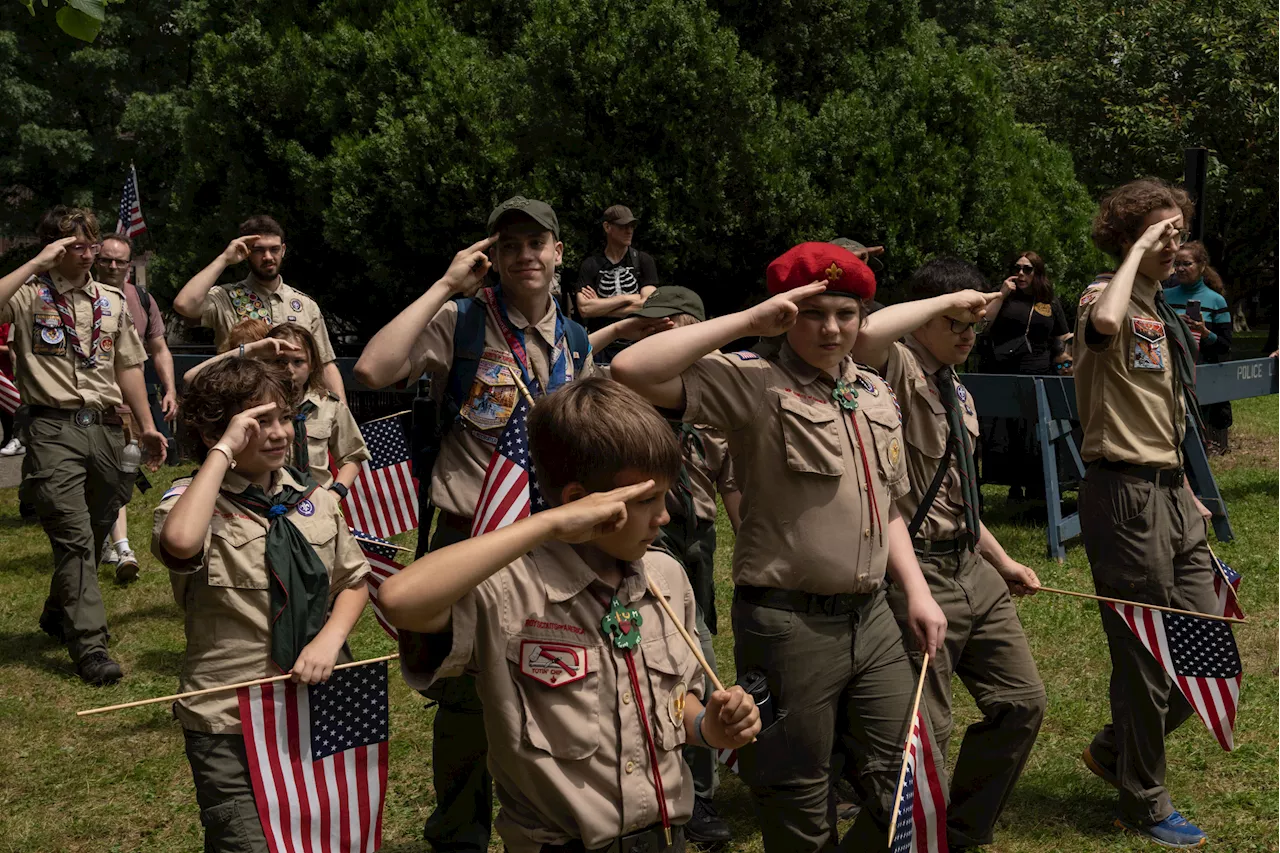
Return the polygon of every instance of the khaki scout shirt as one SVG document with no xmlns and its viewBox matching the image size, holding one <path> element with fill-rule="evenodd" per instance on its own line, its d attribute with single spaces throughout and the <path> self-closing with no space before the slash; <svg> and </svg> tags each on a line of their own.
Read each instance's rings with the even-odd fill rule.
<svg viewBox="0 0 1280 853">
<path fill-rule="evenodd" d="M 315 339 L 321 364 L 327 364 L 335 360 L 324 317 L 315 301 L 301 291 L 289 286 L 279 276 L 274 293 L 251 275 L 243 281 L 226 286 L 218 285 L 211 288 L 204 302 L 200 319 L 201 325 L 214 330 L 216 348 L 220 353 L 226 349 L 230 330 L 245 319 L 261 319 L 274 326 L 286 322 L 294 322 L 308 329 Z"/>
<path fill-rule="evenodd" d="M 865 593 L 879 588 L 885 574 L 888 546 L 885 534 L 892 502 L 907 492 L 909 485 L 902 443 L 901 420 L 891 390 L 877 374 L 846 359 L 841 377 L 858 388 L 857 431 L 849 414 L 832 402 L 833 378 L 805 362 L 785 343 L 775 358 L 767 359 L 752 352 L 706 355 L 683 373 L 686 398 L 685 422 L 710 424 L 725 430 L 742 494 L 742 520 L 734 551 L 734 583 L 795 590 L 816 594 Z M 858 434 L 864 444 L 871 483 L 866 482 Z M 873 495 L 879 518 L 874 511 L 867 494 Z"/>
<path fill-rule="evenodd" d="M 331 392 L 309 390 L 304 398 L 318 407 L 307 417 L 307 438 L 309 471 L 318 485 L 326 489 L 334 480 L 327 465 L 331 453 L 337 469 L 350 462 L 360 463 L 371 459 L 371 454 L 367 447 L 357 424 L 347 405 Z"/>
<path fill-rule="evenodd" d="M 717 517 L 716 493 L 737 492 L 738 486 L 734 476 L 732 460 L 723 431 L 706 425 L 694 425 L 692 434 L 683 438 L 683 454 L 690 480 L 695 516 L 699 521 L 714 522 Z"/>
<path fill-rule="evenodd" d="M 54 272 L 50 274 L 57 293 L 65 295 L 75 319 L 75 329 L 84 351 L 88 353 L 92 339 L 93 305 L 95 297 L 103 300 L 98 360 L 96 367 L 86 368 L 75 354 L 63 330 L 61 317 L 45 285 L 36 276 L 28 280 L 0 310 L 0 323 L 12 323 L 12 352 L 14 359 L 16 383 L 23 403 L 63 409 L 89 408 L 106 411 L 123 403 L 117 380 L 117 370 L 140 364 L 145 360 L 145 352 L 120 289 L 88 279 L 80 286 Z"/>
<path fill-rule="evenodd" d="M 486 311 L 483 353 L 469 399 L 461 403 L 460 422 L 453 424 L 443 439 L 432 475 L 430 496 L 433 504 L 445 512 L 470 518 L 475 512 L 483 479 L 498 439 L 521 394 L 512 376 L 520 370 L 501 331 Z M 447 375 L 453 360 L 457 302 L 450 300 L 417 337 L 410 350 L 410 370 L 406 381 L 412 383 L 425 374 Z M 513 328 L 525 331 L 525 345 L 530 368 L 544 390 L 547 386 L 555 342 L 556 310 L 551 301 L 544 317 L 533 324 L 508 302 L 507 315 Z M 566 376 L 568 380 L 593 375 L 592 359 L 586 357 L 579 372 L 575 372 L 571 351 Z"/>
<path fill-rule="evenodd" d="M 600 624 L 613 593 L 570 545 L 554 541 L 531 551 L 472 590 L 452 607 L 452 649 L 437 670 L 408 652 L 402 632 L 402 668 L 409 686 L 422 690 L 438 677 L 474 672 L 489 743 L 489 765 L 502 807 L 495 826 L 511 853 L 536 853 L 542 845 L 581 839 L 587 849 L 602 847 L 614 838 L 657 824 L 661 820 L 640 712 L 642 704 L 659 758 L 659 767 L 672 825 L 686 823 L 693 809 L 692 779 L 680 751 L 685 742 L 683 711 L 687 694 L 702 697 L 702 675 L 690 650 L 646 586 L 649 577 L 664 594 L 691 637 L 696 635 L 696 605 L 682 567 L 667 555 L 653 550 L 630 566 L 616 595 L 621 603 L 639 610 L 641 641 L 633 655 L 642 694 L 634 696 L 624 652 L 604 640 Z"/>
<path fill-rule="evenodd" d="M 1154 290 L 1142 291 L 1136 281 L 1119 333 L 1106 338 L 1091 330 L 1090 319 L 1097 301 L 1110 279 L 1109 275 L 1090 286 L 1081 297 L 1075 339 L 1075 385 L 1080 419 L 1085 434 L 1081 456 L 1087 463 L 1099 459 L 1171 469 L 1181 465 L 1180 448 L 1185 430 L 1185 405 L 1182 395 L 1175 392 L 1173 354 L 1174 341 L 1169 338 L 1154 304 Z"/>
<path fill-rule="evenodd" d="M 946 410 L 937 392 L 938 372 L 946 368 L 926 348 L 912 337 L 906 344 L 897 343 L 891 348 L 884 370 L 884 378 L 893 389 L 901 407 L 911 490 L 896 502 L 902 515 L 909 524 L 936 474 L 950 436 Z M 964 502 L 957 454 L 953 452 L 949 457 L 948 468 L 934 500 L 916 536 L 928 540 L 952 540 L 964 533 Z M 956 395 L 962 411 L 962 419 L 970 435 L 971 448 L 978 445 L 979 423 L 973 398 L 962 384 L 956 381 Z"/>
<path fill-rule="evenodd" d="M 180 677 L 180 693 L 281 674 L 270 658 L 270 574 L 266 566 L 267 521 L 218 494 L 202 553 L 183 561 L 166 554 L 160 543 L 160 533 L 168 516 L 192 478 L 176 480 L 155 511 L 151 552 L 169 569 L 175 600 L 185 615 L 186 650 Z M 317 488 L 310 494 L 311 515 L 302 501 L 286 515 L 311 545 L 330 573 L 330 607 L 338 594 L 361 583 L 369 572 L 368 564 L 343 518 L 336 495 Z M 175 715 L 185 729 L 221 734 L 239 734 L 241 726 L 236 693 L 231 690 L 176 702 Z M 225 477 L 222 489 L 239 493 L 249 485 L 249 480 L 230 470 Z M 284 484 L 302 488 L 289 471 L 275 473 L 269 494 L 278 493 Z"/>
</svg>

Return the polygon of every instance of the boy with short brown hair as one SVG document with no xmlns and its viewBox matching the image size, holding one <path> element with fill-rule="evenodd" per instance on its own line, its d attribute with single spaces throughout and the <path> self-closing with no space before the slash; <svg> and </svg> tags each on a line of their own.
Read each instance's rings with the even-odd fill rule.
<svg viewBox="0 0 1280 853">
<path fill-rule="evenodd" d="M 380 599 L 385 615 L 402 631 L 403 667 L 410 685 L 421 689 L 443 673 L 473 672 L 482 701 L 492 772 L 502 807 L 496 825 L 508 851 L 595 850 L 619 842 L 627 849 L 684 850 L 682 826 L 692 811 L 692 789 L 679 750 L 687 740 L 718 749 L 748 744 L 759 728 L 759 712 L 741 687 L 713 694 L 704 710 L 697 661 L 654 594 L 665 596 L 688 634 L 696 632 L 693 594 L 680 566 L 666 554 L 647 550 L 667 519 L 663 496 L 680 469 L 680 448 L 666 422 L 642 398 L 610 380 L 593 378 L 572 382 L 539 402 L 530 415 L 529 442 L 543 497 L 553 507 L 493 532 L 432 551 L 383 585 Z M 432 635 L 415 645 L 412 630 Z"/>
</svg>

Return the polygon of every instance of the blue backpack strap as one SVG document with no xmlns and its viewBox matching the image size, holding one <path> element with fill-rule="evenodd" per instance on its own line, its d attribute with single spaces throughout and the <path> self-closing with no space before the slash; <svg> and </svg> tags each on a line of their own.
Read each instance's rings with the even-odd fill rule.
<svg viewBox="0 0 1280 853">
<path fill-rule="evenodd" d="M 574 372 L 576 376 L 590 356 L 590 344 L 587 330 L 580 324 L 566 316 L 564 321 L 566 335 L 574 365 Z"/>
<path fill-rule="evenodd" d="M 458 307 L 455 325 L 453 348 L 453 362 L 449 372 L 442 414 L 442 429 L 447 430 L 458 415 L 462 405 L 470 393 L 484 349 L 486 310 L 485 305 L 478 298 L 465 298 L 456 299 Z"/>
</svg>

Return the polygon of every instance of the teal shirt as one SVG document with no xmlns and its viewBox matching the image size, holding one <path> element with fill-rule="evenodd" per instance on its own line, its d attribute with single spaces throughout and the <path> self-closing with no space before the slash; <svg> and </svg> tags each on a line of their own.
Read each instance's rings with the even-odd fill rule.
<svg viewBox="0 0 1280 853">
<path fill-rule="evenodd" d="M 1176 285 L 1164 291 L 1167 300 L 1180 316 L 1185 316 L 1187 301 L 1200 300 L 1202 317 L 1206 325 L 1217 324 L 1227 324 L 1231 322 L 1230 314 L 1224 297 L 1209 287 L 1202 278 L 1191 285 Z M 1215 343 L 1218 337 L 1214 332 L 1207 330 L 1203 338 L 1206 343 Z"/>
</svg>

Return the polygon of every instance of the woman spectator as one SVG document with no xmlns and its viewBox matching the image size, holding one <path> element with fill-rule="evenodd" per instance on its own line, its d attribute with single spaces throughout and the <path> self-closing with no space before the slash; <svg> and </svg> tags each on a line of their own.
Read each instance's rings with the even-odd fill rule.
<svg viewBox="0 0 1280 853">
<path fill-rule="evenodd" d="M 1164 290 L 1167 301 L 1185 320 L 1199 346 L 1199 363 L 1218 363 L 1229 359 L 1233 329 L 1230 312 L 1225 299 L 1222 279 L 1210 263 L 1210 257 L 1203 243 L 1194 241 L 1181 246 L 1174 259 L 1174 285 Z M 1201 406 L 1201 414 L 1208 434 L 1204 437 L 1206 452 L 1210 455 L 1226 454 L 1229 449 L 1229 429 L 1234 420 L 1229 401 Z"/>
<path fill-rule="evenodd" d="M 1062 375 L 1054 368 L 1054 359 L 1064 351 L 1063 341 L 1070 331 L 1063 309 L 1047 277 L 1043 259 L 1034 251 L 1024 251 L 1017 255 L 1002 286 L 1002 296 L 989 306 L 987 316 L 992 318 L 985 333 L 983 371 L 989 373 L 1032 375 Z M 981 430 L 983 436 L 982 475 L 983 481 L 1010 483 L 1009 500 L 1017 501 L 1043 493 L 1043 478 L 1034 431 L 1025 420 L 1005 418 L 983 418 Z"/>
</svg>

